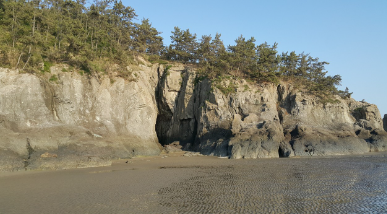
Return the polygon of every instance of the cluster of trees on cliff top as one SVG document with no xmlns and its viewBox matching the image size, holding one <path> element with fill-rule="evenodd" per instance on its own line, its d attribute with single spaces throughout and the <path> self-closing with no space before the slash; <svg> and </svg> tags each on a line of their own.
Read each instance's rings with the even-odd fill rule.
<svg viewBox="0 0 387 214">
<path fill-rule="evenodd" d="M 175 61 L 195 65 L 204 74 L 211 79 L 224 75 L 230 75 L 245 78 L 259 82 L 276 82 L 284 78 L 300 80 L 311 91 L 317 91 L 332 94 L 351 95 L 347 92 L 338 91 L 336 87 L 342 81 L 339 75 L 327 76 L 324 66 L 328 63 L 303 53 L 288 52 L 279 54 L 276 49 L 277 43 L 270 45 L 266 43 L 256 45 L 256 40 L 252 37 L 248 39 L 241 36 L 236 39 L 234 45 L 224 46 L 220 34 L 202 36 L 199 40 L 195 34 L 177 27 L 172 31 L 171 44 L 167 47 L 163 45 L 163 39 L 158 31 L 153 27 L 148 19 L 144 19 L 139 23 L 134 22 L 137 16 L 133 8 L 123 5 L 121 1 L 113 0 L 97 0 L 88 7 L 85 0 L 0 0 L 0 66 L 22 69 L 26 71 L 35 71 L 44 70 L 44 65 L 52 63 L 66 63 L 89 72 L 95 72 L 92 61 L 109 61 L 122 65 L 133 63 L 133 59 L 137 55 L 147 56 L 150 61 L 157 62 L 161 60 Z"/>
</svg>

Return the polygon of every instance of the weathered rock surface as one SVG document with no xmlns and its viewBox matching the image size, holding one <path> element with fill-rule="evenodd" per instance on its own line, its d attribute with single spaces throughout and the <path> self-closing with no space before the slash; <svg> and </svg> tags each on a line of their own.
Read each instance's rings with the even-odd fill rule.
<svg viewBox="0 0 387 214">
<path fill-rule="evenodd" d="M 279 144 L 284 140 L 283 130 L 278 117 L 276 106 L 277 94 L 274 87 L 264 85 L 254 88 L 244 87 L 248 84 L 243 80 L 233 83 L 229 80 L 224 83 L 226 87 L 230 87 L 230 84 L 236 84 L 235 92 L 228 95 L 223 94 L 218 88 L 214 87 L 207 81 L 201 82 L 198 86 L 199 95 L 197 97 L 197 106 L 198 130 L 196 143 L 199 150 L 205 154 L 211 154 L 219 156 L 231 156 L 231 158 L 250 158 L 273 157 L 278 157 Z"/>
<path fill-rule="evenodd" d="M 387 131 L 387 114 L 385 114 L 383 120 L 383 126 L 385 131 Z"/>
<path fill-rule="evenodd" d="M 157 98 L 159 110 L 159 115 L 157 119 L 157 124 L 156 129 L 159 140 L 162 144 L 168 144 L 174 141 L 179 141 L 182 148 L 186 148 L 195 140 L 195 130 L 196 128 L 194 112 L 195 105 L 194 104 L 194 85 L 195 73 L 190 69 L 183 66 L 176 66 L 169 69 L 162 74 L 158 87 L 157 94 Z"/>
<path fill-rule="evenodd" d="M 167 145 L 164 145 L 164 149 L 167 153 L 180 152 L 182 151 L 182 146 L 178 143 L 180 142 L 176 141 L 172 143 Z"/>
<path fill-rule="evenodd" d="M 171 70 L 159 87 L 159 105 L 160 113 L 159 118 L 163 118 L 161 128 L 165 131 L 158 131 L 158 136 L 166 144 L 176 140 L 183 142 L 186 149 L 192 149 L 207 155 L 226 156 L 233 158 L 266 158 L 270 157 L 311 156 L 357 154 L 373 151 L 385 151 L 387 139 L 380 114 L 376 106 L 363 102 L 358 102 L 352 99 L 343 99 L 336 97 L 337 102 L 329 103 L 323 103 L 317 98 L 293 87 L 291 83 L 271 84 L 251 84 L 243 80 L 223 79 L 221 87 L 217 87 L 207 80 L 195 81 L 195 74 L 193 70 L 180 67 Z M 227 88 L 231 93 L 225 95 L 219 88 Z"/>
<path fill-rule="evenodd" d="M 384 123 L 376 106 L 369 103 L 335 97 L 338 102 L 324 103 L 315 97 L 296 88 L 290 83 L 283 82 L 279 84 L 268 83 L 258 84 L 240 80 L 225 79 L 212 83 L 208 79 L 200 80 L 193 69 L 182 65 L 169 66 L 145 65 L 133 70 L 127 67 L 131 82 L 119 77 L 120 72 L 102 76 L 94 75 L 82 75 L 76 72 L 62 72 L 60 67 L 52 68 L 50 74 L 41 75 L 21 74 L 14 70 L 0 69 L 0 170 L 51 169 L 60 169 L 109 165 L 112 159 L 132 157 L 136 155 L 158 155 L 162 148 L 159 143 L 171 150 L 192 150 L 207 155 L 235 158 L 263 158 L 357 154 L 376 151 L 386 151 L 387 141 L 386 122 Z M 50 75 L 56 75 L 57 80 L 49 81 Z M 179 141 L 179 149 L 171 142 Z"/>
<path fill-rule="evenodd" d="M 57 75 L 58 80 L 54 82 L 47 81 L 46 78 L 30 74 L 20 74 L 16 71 L 7 69 L 0 69 L 0 170 L 43 169 L 57 169 L 109 165 L 112 158 L 127 158 L 137 155 L 157 155 L 160 151 L 154 127 L 156 122 L 157 114 L 157 107 L 154 94 L 154 89 L 158 80 L 156 67 L 150 68 L 144 66 L 138 79 L 130 82 L 118 77 L 111 80 L 107 77 L 97 78 L 72 72 L 61 72 L 59 68 L 51 68 L 51 75 Z M 53 153 L 57 156 L 43 156 L 47 153 Z"/>
</svg>

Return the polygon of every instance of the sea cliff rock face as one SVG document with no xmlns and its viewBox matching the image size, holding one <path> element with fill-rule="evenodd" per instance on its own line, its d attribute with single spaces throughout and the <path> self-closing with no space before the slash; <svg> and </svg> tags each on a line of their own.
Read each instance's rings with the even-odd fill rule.
<svg viewBox="0 0 387 214">
<path fill-rule="evenodd" d="M 291 145 L 296 156 L 301 156 L 354 154 L 369 152 L 369 147 L 364 139 L 360 139 L 355 132 L 364 128 L 356 126 L 357 120 L 353 115 L 353 111 L 349 104 L 365 107 L 364 105 L 350 99 L 344 100 L 339 97 L 334 97 L 337 101 L 333 103 L 323 103 L 314 96 L 309 95 L 293 89 L 291 85 L 278 85 L 278 93 L 280 94 L 279 105 L 279 116 L 283 122 L 282 123 L 285 135 Z M 372 118 L 368 118 L 374 129 L 380 129 L 380 124 Z M 373 110 L 369 106 L 370 112 Z"/>
<path fill-rule="evenodd" d="M 383 129 L 382 119 L 376 106 L 363 102 L 358 102 L 352 99 L 342 99 L 337 96 L 335 102 L 325 103 L 304 91 L 297 89 L 290 83 L 272 84 L 274 83 L 258 84 L 249 83 L 244 80 L 236 80 L 226 79 L 219 83 L 212 83 L 208 80 L 194 81 L 195 75 L 194 71 L 180 67 L 170 72 L 165 78 L 165 82 L 159 85 L 159 100 L 163 100 L 163 105 L 159 107 L 164 122 L 162 126 L 165 130 L 158 133 L 159 138 L 166 144 L 176 141 L 183 141 L 186 149 L 197 150 L 206 155 L 227 156 L 231 158 L 257 158 L 301 156 L 315 156 L 357 154 L 373 151 L 386 151 L 387 134 Z M 163 114 L 166 110 L 169 114 Z"/>
<path fill-rule="evenodd" d="M 157 121 L 156 129 L 159 139 L 162 144 L 168 144 L 175 141 L 180 141 L 180 145 L 186 148 L 194 141 L 196 132 L 195 133 L 196 127 L 194 112 L 195 105 L 194 104 L 194 85 L 195 73 L 192 69 L 186 68 L 183 66 L 175 66 L 162 73 L 157 90 L 157 98 L 159 110 L 159 115 Z"/>
<path fill-rule="evenodd" d="M 277 94 L 274 85 L 262 85 L 252 88 L 243 80 L 235 83 L 227 79 L 222 87 L 235 87 L 235 92 L 226 95 L 220 91 L 217 87 L 213 87 L 209 81 L 204 81 L 197 85 L 197 90 L 201 92 L 197 95 L 197 108 L 196 117 L 198 120 L 197 137 L 195 143 L 199 150 L 205 154 L 210 154 L 222 156 L 231 156 L 231 158 L 248 158 L 279 157 L 278 149 L 280 143 L 284 141 L 283 130 L 279 120 L 276 108 Z"/>
<path fill-rule="evenodd" d="M 88 75 L 75 72 L 63 72 L 61 67 L 53 67 L 50 73 L 42 75 L 22 74 L 14 70 L 0 69 L 0 171 L 39 169 L 60 169 L 109 165 L 112 159 L 132 157 L 138 155 L 156 155 L 160 153 L 161 144 L 165 146 L 172 143 L 181 145 L 184 150 L 194 150 L 206 155 L 225 156 L 232 158 L 269 158 L 299 156 L 316 156 L 354 154 L 377 151 L 387 151 L 387 133 L 383 128 L 383 121 L 376 106 L 368 103 L 337 97 L 335 102 L 326 103 L 303 90 L 298 89 L 290 83 L 254 83 L 241 79 L 226 78 L 212 82 L 198 77 L 194 69 L 181 65 L 168 66 L 144 64 L 135 69 L 127 68 L 125 79 L 120 77 L 120 72 L 100 76 L 96 74 Z"/>
<path fill-rule="evenodd" d="M 57 81 L 49 81 L 45 78 L 30 74 L 19 74 L 16 70 L 0 69 L 0 170 L 41 169 L 57 169 L 109 165 L 112 158 L 127 158 L 137 155 L 157 155 L 160 151 L 154 127 L 156 122 L 157 110 L 154 94 L 154 88 L 158 80 L 156 67 L 150 68 L 144 66 L 137 80 L 129 82 L 117 76 L 112 80 L 107 77 L 97 78 L 86 75 L 81 75 L 76 72 L 61 72 L 59 68 L 53 68 L 50 75 L 57 75 Z"/>
</svg>

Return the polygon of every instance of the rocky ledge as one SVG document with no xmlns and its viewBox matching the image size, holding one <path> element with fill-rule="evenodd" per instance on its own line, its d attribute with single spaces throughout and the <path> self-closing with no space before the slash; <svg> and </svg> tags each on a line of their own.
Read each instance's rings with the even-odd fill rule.
<svg viewBox="0 0 387 214">
<path fill-rule="evenodd" d="M 244 80 L 225 79 L 215 85 L 206 79 L 200 80 L 193 69 L 178 64 L 171 68 L 160 65 L 145 64 L 134 68 L 128 67 L 125 72 L 127 75 L 124 79 L 114 68 L 105 75 L 88 75 L 76 72 L 69 72 L 61 66 L 51 68 L 51 72 L 43 75 L 22 74 L 15 70 L 0 69 L 0 171 L 7 171 L 37 169 L 61 169 L 110 165 L 112 159 L 129 158 L 138 155 L 158 155 L 163 146 L 178 141 L 184 150 L 194 150 L 206 155 L 227 156 L 231 158 L 257 158 L 357 154 L 375 151 L 386 151 L 387 136 L 380 113 L 375 105 L 348 99 L 335 98 L 336 102 L 326 103 L 286 82 L 259 84 L 251 83 Z"/>
</svg>

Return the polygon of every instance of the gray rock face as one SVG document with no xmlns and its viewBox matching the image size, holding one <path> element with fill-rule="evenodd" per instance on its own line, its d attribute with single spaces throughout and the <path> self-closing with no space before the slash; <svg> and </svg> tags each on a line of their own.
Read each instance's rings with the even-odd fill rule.
<svg viewBox="0 0 387 214">
<path fill-rule="evenodd" d="M 62 72 L 60 67 L 52 68 L 50 74 L 41 75 L 21 74 L 14 70 L 0 69 L 0 170 L 51 169 L 60 169 L 109 165 L 114 158 L 128 158 L 138 155 L 158 155 L 162 147 L 158 142 L 165 146 L 178 140 L 183 150 L 194 150 L 206 155 L 225 156 L 232 158 L 264 158 L 353 154 L 376 151 L 387 151 L 387 133 L 383 128 L 383 121 L 376 106 L 368 103 L 336 97 L 337 102 L 325 104 L 315 97 L 296 88 L 290 83 L 284 82 L 278 85 L 271 83 L 261 84 L 251 83 L 244 80 L 225 79 L 212 83 L 208 79 L 200 80 L 193 69 L 182 65 L 170 67 L 146 65 L 133 70 L 127 68 L 131 76 L 129 81 L 117 76 L 119 72 L 99 77 L 95 75 L 82 75 L 76 72 Z M 50 75 L 57 75 L 58 81 L 49 81 Z"/>
<path fill-rule="evenodd" d="M 195 76 L 194 71 L 180 67 L 172 70 L 159 87 L 159 98 L 164 104 L 158 108 L 169 113 L 159 116 L 169 118 L 162 126 L 164 132 L 158 132 L 159 138 L 167 139 L 166 144 L 176 140 L 185 142 L 186 148 L 191 148 L 207 155 L 226 156 L 233 158 L 257 158 L 303 156 L 312 156 L 356 154 L 372 151 L 385 151 L 387 139 L 380 114 L 376 106 L 363 102 L 358 102 L 352 99 L 344 100 L 337 96 L 334 103 L 323 103 L 315 97 L 293 87 L 291 83 L 271 84 L 251 84 L 243 80 L 235 80 L 227 79 L 222 81 L 221 87 L 217 87 L 207 80 L 192 82 Z M 230 89 L 232 92 L 226 95 L 218 88 Z"/>
<path fill-rule="evenodd" d="M 234 93 L 227 95 L 223 94 L 218 88 L 214 87 L 207 81 L 201 82 L 197 87 L 200 92 L 196 98 L 197 104 L 197 110 L 196 117 L 198 121 L 196 144 L 199 150 L 204 154 L 222 156 L 229 156 L 232 158 L 250 158 L 273 157 L 278 157 L 279 144 L 284 140 L 283 130 L 278 117 L 276 106 L 277 94 L 274 87 L 269 85 L 264 85 L 249 89 L 244 86 L 248 84 L 243 80 L 235 83 L 231 80 L 224 82 L 226 88 L 231 86 L 229 84 L 237 86 Z"/>
<path fill-rule="evenodd" d="M 154 127 L 156 122 L 157 114 L 157 108 L 155 100 L 153 79 L 157 79 L 157 67 L 149 68 L 144 66 L 138 79 L 130 82 L 118 77 L 114 77 L 114 82 L 107 77 L 99 78 L 81 75 L 75 72 L 69 73 L 61 72 L 59 68 L 53 68 L 50 73 L 57 75 L 58 81 L 50 82 L 44 78 L 29 74 L 20 74 L 15 70 L 0 69 L 0 136 L 0 153 L 0 170 L 41 169 L 51 168 L 56 169 L 109 165 L 112 158 L 127 158 L 137 155 L 157 155 L 160 151 Z M 56 155 L 48 157 L 40 157 L 45 151 Z"/>
<path fill-rule="evenodd" d="M 313 96 L 308 95 L 297 90 L 293 90 L 291 85 L 278 85 L 278 91 L 280 95 L 279 104 L 279 113 L 285 133 L 290 133 L 289 142 L 292 146 L 295 156 L 304 156 L 335 155 L 364 153 L 369 151 L 369 147 L 364 139 L 360 139 L 356 134 L 356 131 L 365 131 L 364 129 L 355 125 L 362 119 L 352 116 L 355 114 L 353 109 L 360 108 L 366 109 L 367 114 L 364 114 L 364 121 L 368 121 L 370 126 L 374 129 L 380 129 L 380 120 L 374 116 L 378 113 L 374 105 L 366 106 L 353 100 L 343 100 L 339 97 L 335 98 L 339 101 L 335 103 L 328 103 L 324 104 L 320 102 Z"/>
<path fill-rule="evenodd" d="M 169 144 L 174 141 L 179 141 L 184 148 L 188 148 L 195 138 L 195 130 L 196 126 L 194 116 L 194 85 L 195 73 L 190 69 L 181 66 L 177 66 L 171 68 L 162 74 L 157 90 L 157 98 L 159 110 L 159 115 L 157 119 L 157 124 L 156 129 L 159 139 L 162 144 Z"/>
</svg>

